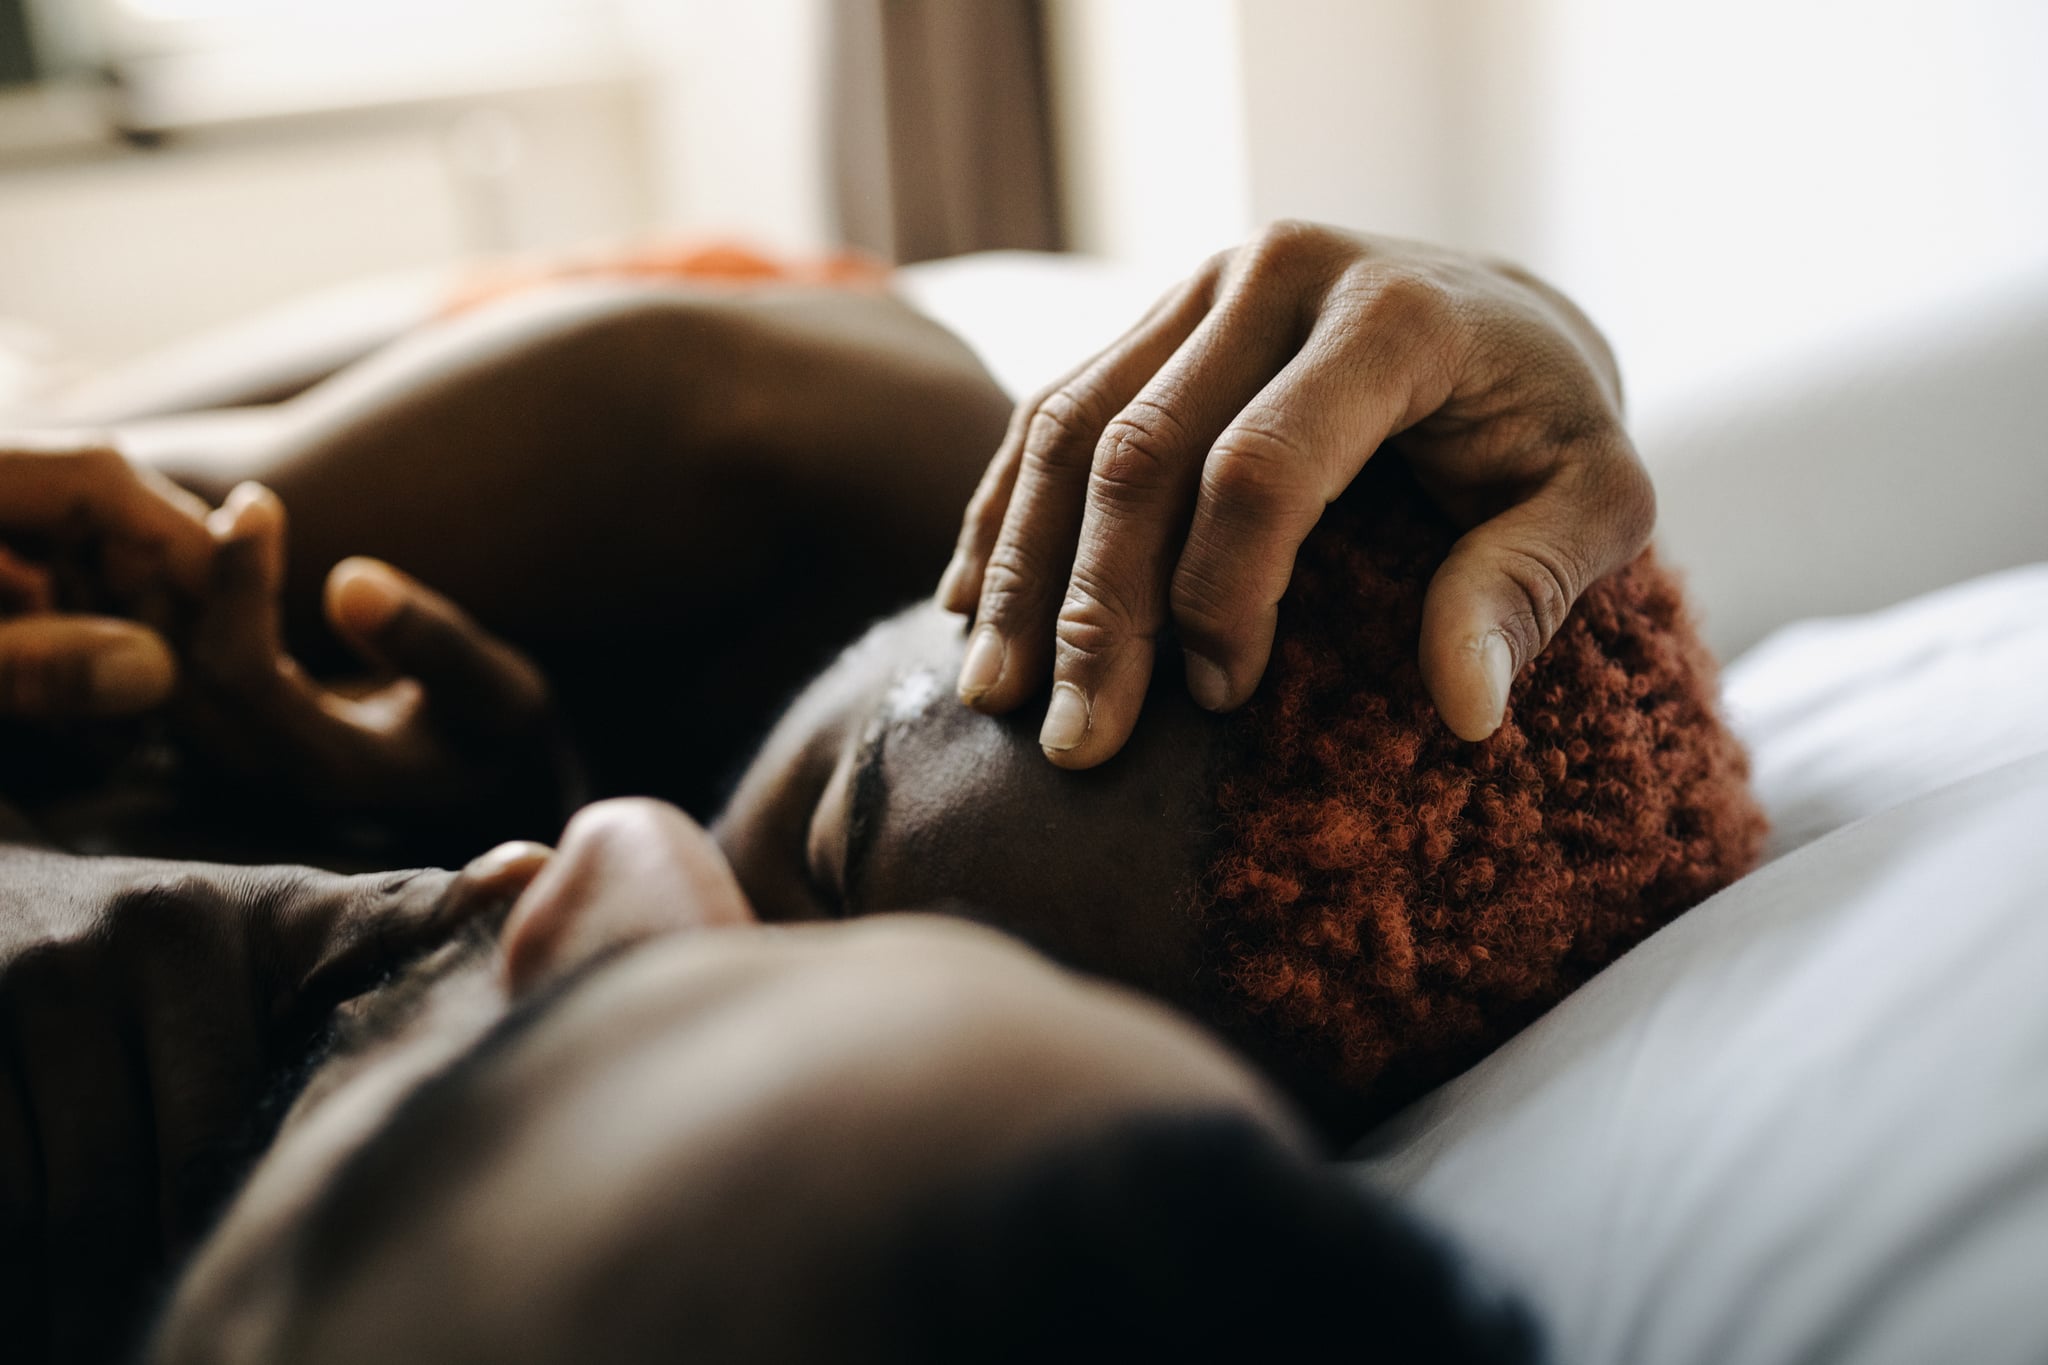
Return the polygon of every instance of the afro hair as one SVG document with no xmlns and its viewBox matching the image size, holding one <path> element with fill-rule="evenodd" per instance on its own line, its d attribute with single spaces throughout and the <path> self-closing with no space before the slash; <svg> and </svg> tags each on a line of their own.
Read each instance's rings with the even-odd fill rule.
<svg viewBox="0 0 2048 1365">
<path fill-rule="evenodd" d="M 1399 460 L 1382 455 L 1328 511 L 1297 557 L 1267 675 L 1253 701 L 1231 718 L 1217 793 L 1217 826 L 1197 898 L 1220 1022 L 1285 1078 L 1323 1119 L 1368 1120 L 1469 1066 L 1648 934 L 1744 873 L 1757 859 L 1766 823 L 1748 788 L 1747 757 L 1716 711 L 1716 669 L 1687 615 L 1676 580 L 1648 552 L 1587 590 L 1547 648 L 1515 681 L 1502 727 L 1483 743 L 1460 741 L 1439 719 L 1416 664 L 1423 594 L 1458 534 Z"/>
</svg>

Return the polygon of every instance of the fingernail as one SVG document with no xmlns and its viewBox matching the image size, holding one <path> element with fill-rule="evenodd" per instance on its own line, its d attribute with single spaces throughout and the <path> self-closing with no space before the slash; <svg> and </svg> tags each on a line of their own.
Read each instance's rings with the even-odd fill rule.
<svg viewBox="0 0 2048 1365">
<path fill-rule="evenodd" d="M 522 840 L 503 843 L 474 859 L 463 870 L 463 878 L 476 892 L 515 897 L 524 889 L 553 856 L 554 850 L 545 844 Z"/>
<path fill-rule="evenodd" d="M 1006 647 L 1000 635 L 993 626 L 982 626 L 974 632 L 962 664 L 957 686 L 959 695 L 964 702 L 971 704 L 989 691 L 1000 681 L 1005 663 Z"/>
<path fill-rule="evenodd" d="M 967 562 L 963 553 L 956 550 L 943 573 L 936 590 L 935 599 L 941 606 L 950 609 L 950 604 L 961 587 L 967 571 Z"/>
<path fill-rule="evenodd" d="M 1192 650 L 1184 650 L 1184 661 L 1187 686 L 1196 704 L 1207 710 L 1220 711 L 1227 705 L 1229 697 L 1229 679 L 1222 667 L 1211 659 Z"/>
<path fill-rule="evenodd" d="M 467 863 L 439 911 L 448 924 L 462 923 L 477 915 L 501 912 L 510 908 L 555 855 L 548 845 L 522 840 L 503 843 Z"/>
<path fill-rule="evenodd" d="M 1076 685 L 1066 682 L 1055 684 L 1039 738 L 1042 749 L 1052 752 L 1066 752 L 1078 746 L 1088 733 L 1090 722 L 1090 703 L 1086 694 Z"/>
<path fill-rule="evenodd" d="M 358 557 L 343 561 L 331 573 L 330 587 L 337 613 L 351 629 L 367 635 L 381 631 L 404 609 L 407 599 L 406 588 L 389 567 L 376 560 Z"/>
<path fill-rule="evenodd" d="M 94 706 L 114 714 L 146 710 L 167 698 L 175 683 L 175 663 L 166 646 L 152 638 L 138 637 L 111 645 L 93 657 L 87 675 Z"/>
<path fill-rule="evenodd" d="M 1490 690 L 1490 714 L 1496 727 L 1503 717 L 1512 680 L 1513 668 L 1511 651 L 1503 635 L 1495 631 L 1487 637 L 1482 649 L 1482 668 Z"/>
<path fill-rule="evenodd" d="M 553 856 L 553 848 L 534 841 L 518 840 L 500 844 L 469 862 L 463 870 L 465 876 L 476 883 L 489 883 L 500 877 L 514 873 L 535 870 Z"/>
</svg>

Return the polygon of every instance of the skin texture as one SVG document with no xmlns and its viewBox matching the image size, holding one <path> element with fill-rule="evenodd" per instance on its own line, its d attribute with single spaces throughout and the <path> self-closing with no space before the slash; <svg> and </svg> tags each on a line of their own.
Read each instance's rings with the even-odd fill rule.
<svg viewBox="0 0 2048 1365">
<path fill-rule="evenodd" d="M 772 929 L 722 918 L 743 901 L 714 845 L 679 814 L 650 802 L 599 805 L 572 825 L 554 862 L 513 911 L 501 946 L 445 977 L 397 1034 L 312 1087 L 173 1301 L 152 1357 L 161 1361 L 638 1358 L 665 1324 L 686 1323 L 703 1358 L 817 1358 L 859 1342 L 860 1306 L 845 1251 L 874 1240 L 908 1201 L 1135 1115 L 1196 1110 L 1243 1113 L 1299 1150 L 1301 1138 L 1265 1088 L 1213 1043 L 1166 1010 L 1054 969 L 1005 938 L 956 921 L 918 915 Z M 545 1000 L 537 1019 L 486 1048 L 454 1083 L 425 1082 L 523 1000 Z M 519 946 L 552 897 L 554 877 L 576 885 L 579 925 L 535 951 Z M 357 1154 L 385 1124 L 412 1128 L 402 1152 Z M 694 895 L 650 894 L 649 872 L 662 866 Z"/>
<path fill-rule="evenodd" d="M 553 835 L 572 795 L 633 791 L 663 795 L 706 817 L 784 699 L 814 673 L 826 650 L 929 585 L 983 452 L 999 438 L 1008 402 L 958 340 L 890 298 L 791 288 L 735 293 L 595 285 L 549 290 L 425 332 L 276 409 L 124 428 L 123 448 L 214 500 L 258 478 L 211 519 L 171 506 L 210 556 L 218 545 L 251 540 L 180 604 L 179 630 L 143 636 L 175 645 L 185 672 L 172 712 L 197 768 L 221 777 L 200 795 L 183 791 L 162 835 L 131 819 L 106 846 L 164 851 L 192 845 L 200 818 L 258 836 L 235 853 L 366 865 L 461 860 L 491 838 Z M 0 466 L 82 486 L 138 477 L 104 451 L 73 444 Z M 337 846 L 290 838 L 290 815 L 303 830 L 376 823 L 375 839 Z M 105 809 L 58 813 L 33 811 L 71 832 L 108 824 Z M 308 683 L 370 669 L 373 695 Z M 43 770 L 95 773 L 108 765 L 60 752 Z M 560 764 L 565 734 L 583 759 L 580 786 Z M 18 622 L 47 636 L 70 616 Z"/>
<path fill-rule="evenodd" d="M 520 748 L 516 738 L 463 751 L 443 722 L 468 713 L 448 686 L 480 675 L 502 683 L 531 661 L 554 680 L 554 703 L 594 762 L 599 789 L 662 791 L 701 811 L 779 700 L 815 667 L 820 649 L 932 580 L 984 452 L 1000 443 L 1006 403 L 959 342 L 889 301 L 782 291 L 714 302 L 682 290 L 594 287 L 551 292 L 424 333 L 281 406 L 221 425 L 176 424 L 120 433 L 125 450 L 166 467 L 211 501 L 253 475 L 280 491 L 298 522 L 287 548 L 261 494 L 245 494 L 212 531 L 209 554 L 240 544 L 157 634 L 229 704 L 215 706 L 271 749 L 281 740 L 361 809 L 437 790 L 422 772 L 455 778 L 442 792 L 497 788 L 484 758 Z M 893 800 L 882 821 L 905 852 L 877 843 L 858 892 L 916 902 L 973 889 L 992 917 L 1057 954 L 1179 996 L 1190 973 L 1179 893 L 1192 857 L 1204 732 L 1179 694 L 1161 713 L 1162 757 L 1110 770 L 1098 786 L 1055 787 L 1026 726 L 929 706 L 887 746 L 892 770 L 940 743 L 976 755 L 973 767 L 920 766 L 947 783 L 945 802 L 985 802 L 1013 826 L 1023 858 L 1007 863 L 991 848 L 943 838 L 945 803 Z M 384 708 L 350 709 L 359 697 L 303 686 L 295 656 L 317 677 L 355 654 L 386 667 L 373 686 L 404 683 Z M 209 748 L 255 801 L 305 816 L 298 761 L 269 773 L 237 765 L 219 731 Z M 77 442 L 56 463 L 8 462 L 39 488 L 77 468 L 94 489 L 133 477 L 94 442 Z M 1606 519 L 1632 536 L 1635 504 L 1561 483 L 1567 520 Z M 436 650 L 406 648 L 405 628 L 438 621 L 466 664 L 436 673 Z M 13 555 L 0 576 L 0 596 L 39 604 L 34 555 Z M 1574 325 L 1521 300 L 1571 364 L 1530 374 L 1577 377 L 1585 348 L 1553 334 Z M 207 607 L 250 587 L 280 607 L 230 612 L 222 632 L 206 632 Z M 1212 545 L 1256 559 L 1272 542 L 1256 516 Z M 1054 820 L 1086 809 L 1087 792 L 1143 815 L 1142 830 L 1099 815 Z M 758 861 L 721 825 L 748 878 L 766 886 L 788 850 Z M 70 500 L 116 531 L 132 497 Z M 958 638 L 917 654 L 923 668 L 962 668 Z M 1244 278 L 1286 300 L 1302 279 L 1284 271 Z M 1259 510 L 1261 484 L 1224 482 L 1220 491 Z M 127 968 L 101 965 L 98 988 L 117 1001 Z M 411 578 L 357 564 L 332 577 L 341 557 L 367 553 Z M 75 619 L 5 622 L 51 639 Z M 1147 684 L 1127 673 L 1118 685 L 1132 717 Z M 1091 484 L 1063 483 L 1078 528 Z M 1003 682 L 1018 701 L 1043 685 L 1026 671 Z M 244 912 L 261 931 L 278 902 L 261 898 Z M 89 671 L 38 667 L 75 690 Z M 1513 459 L 1477 479 L 1529 476 Z M 1049 919 L 1047 903 L 1106 909 Z M 1157 525 L 1139 520 L 1137 544 L 1156 542 Z M 453 840 L 444 857 L 457 862 L 476 846 Z M 987 495 L 969 525 L 989 522 Z"/>
<path fill-rule="evenodd" d="M 661 791 L 705 813 L 780 700 L 813 672 L 823 649 L 930 585 L 982 456 L 999 439 L 1009 403 L 959 340 L 891 298 L 786 286 L 739 292 L 593 283 L 544 290 L 420 331 L 291 400 L 268 408 L 129 424 L 112 433 L 128 464 L 100 436 L 54 433 L 0 438 L 0 532 L 43 538 L 78 521 L 93 541 L 133 539 L 136 524 L 178 552 L 173 582 L 188 613 L 210 588 L 205 509 L 251 479 L 273 490 L 295 519 L 283 567 L 283 631 L 289 647 L 317 673 L 354 667 L 360 644 L 321 602 L 330 572 L 347 557 L 375 557 L 428 585 L 544 666 L 604 789 Z M 0 565 L 0 715 L 105 714 L 109 704 L 88 694 L 92 663 L 123 641 L 152 652 L 154 673 L 120 697 L 127 713 L 160 704 L 189 642 L 116 591 L 105 604 L 55 592 L 36 553 L 64 546 L 11 540 Z M 85 578 L 116 578 L 89 561 Z"/>
<path fill-rule="evenodd" d="M 906 907 L 950 908 L 1016 935 L 1061 962 L 1185 1003 L 1194 1000 L 1198 965 L 1188 893 L 1202 854 L 1218 722 L 1172 688 L 1162 688 L 1122 763 L 1096 773 L 1069 773 L 1044 764 L 1029 728 L 1012 718 L 991 717 L 962 705 L 948 688 L 966 642 L 962 618 L 925 603 L 883 623 L 854 645 L 800 697 L 762 746 L 713 829 L 753 903 L 768 920 L 815 919 Z M 861 760 L 875 742 L 881 752 L 870 780 L 878 790 L 856 868 L 847 867 Z"/>
<path fill-rule="evenodd" d="M 48 562 L 0 546 L 0 716 L 43 718 L 130 716 L 160 706 L 170 695 L 178 674 L 172 649 L 149 619 L 162 584 L 192 596 L 205 591 L 214 546 L 202 523 L 206 505 L 157 474 L 130 465 L 103 436 L 90 433 L 0 433 L 0 534 L 29 539 L 48 553 L 89 564 L 91 575 L 109 588 L 115 612 L 56 611 L 59 586 Z"/>
<path fill-rule="evenodd" d="M 1427 245 L 1282 222 L 1209 262 L 1107 350 L 1019 407 L 966 512 L 956 552 L 938 591 L 943 605 L 976 615 L 977 639 L 958 680 L 962 698 L 994 714 L 1012 710 L 1053 684 L 1039 739 L 1053 763 L 1090 768 L 1117 754 L 1131 733 L 1169 626 L 1185 654 L 1188 689 L 1212 711 L 1241 706 L 1263 675 L 1295 553 L 1320 516 L 1382 444 L 1394 439 L 1427 491 L 1466 531 L 1432 582 L 1419 645 L 1423 675 L 1444 722 L 1464 740 L 1482 740 L 1499 726 L 1511 680 L 1541 651 L 1588 583 L 1631 559 L 1649 542 L 1655 495 L 1622 425 L 1619 378 L 1604 341 L 1571 303 L 1526 273 Z"/>
<path fill-rule="evenodd" d="M 0 1264 L 0 1320 L 7 1324 L 10 1359 L 97 1359 L 121 1344 L 136 1290 L 176 1261 L 204 1228 L 235 1171 L 252 1113 L 280 1067 L 305 1048 L 334 1006 L 518 891 L 534 866 L 513 849 L 464 870 L 341 877 L 300 867 L 255 868 L 74 856 L 18 844 L 0 845 Z"/>
</svg>

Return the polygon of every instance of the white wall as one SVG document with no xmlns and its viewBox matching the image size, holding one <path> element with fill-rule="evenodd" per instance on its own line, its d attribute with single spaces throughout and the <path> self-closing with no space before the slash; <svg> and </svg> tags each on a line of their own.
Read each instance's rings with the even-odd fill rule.
<svg viewBox="0 0 2048 1365">
<path fill-rule="evenodd" d="M 791 251 L 817 251 L 835 241 L 828 191 L 824 109 L 825 0 L 629 0 L 627 11 L 636 50 L 648 64 L 658 221 L 663 227 L 690 233 L 728 234 Z"/>
<path fill-rule="evenodd" d="M 1546 0 L 1544 128 L 1534 148 L 1538 194 L 1527 207 L 1528 237 L 1538 265 L 1581 296 L 1616 338 L 1645 402 L 1733 380 L 1977 290 L 2048 268 L 2048 7 L 2035 0 L 1720 0 L 1712 6 L 1649 5 L 1630 0 Z"/>
<path fill-rule="evenodd" d="M 1965 296 L 2048 270 L 2048 5 L 2036 0 L 1724 0 L 1197 0 L 1055 0 L 1055 52 L 1077 246 L 1132 260 L 1189 262 L 1274 217 L 1301 216 L 1505 254 L 1526 262 L 1579 297 L 1615 340 L 1639 408 L 1671 407 Z"/>
<path fill-rule="evenodd" d="M 1236 0 L 1048 0 L 1048 33 L 1055 130 L 1070 243 L 1077 250 L 1113 257 L 1169 276 L 1187 273 L 1207 255 L 1244 237 L 1253 222 L 1246 163 L 1243 82 Z"/>
<path fill-rule="evenodd" d="M 349 115 L 185 136 L 156 152 L 119 150 L 0 167 L 0 317 L 39 329 L 73 368 L 122 359 L 296 296 L 383 273 L 439 266 L 490 252 L 561 249 L 644 230 L 650 221 L 640 99 L 630 84 L 517 93 L 369 116 Z"/>
</svg>

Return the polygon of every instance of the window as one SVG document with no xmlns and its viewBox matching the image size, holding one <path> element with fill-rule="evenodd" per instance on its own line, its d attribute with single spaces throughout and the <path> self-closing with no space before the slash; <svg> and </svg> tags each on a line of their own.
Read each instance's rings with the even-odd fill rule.
<svg viewBox="0 0 2048 1365">
<path fill-rule="evenodd" d="M 48 28 L 69 30 L 69 48 L 91 52 L 89 64 L 113 72 L 125 94 L 128 123 L 139 128 L 168 128 L 419 101 L 495 90 L 562 84 L 616 76 L 624 67 L 625 44 L 617 0 L 0 0 L 0 6 L 37 3 Z"/>
</svg>

